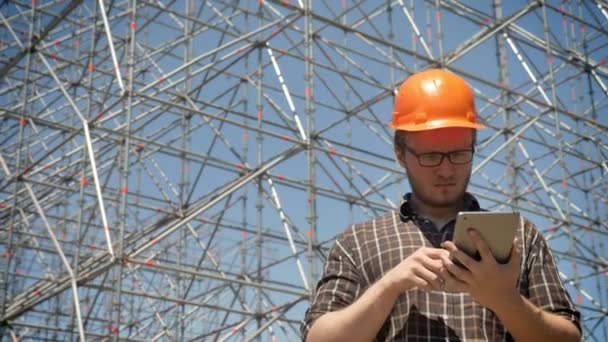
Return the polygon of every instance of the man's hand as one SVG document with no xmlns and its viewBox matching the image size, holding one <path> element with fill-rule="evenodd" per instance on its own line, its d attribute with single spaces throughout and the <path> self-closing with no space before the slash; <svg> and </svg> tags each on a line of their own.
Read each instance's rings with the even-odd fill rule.
<svg viewBox="0 0 608 342">
<path fill-rule="evenodd" d="M 444 266 L 442 260 L 449 259 L 450 254 L 447 250 L 436 248 L 422 247 L 402 261 L 387 273 L 381 280 L 387 284 L 389 288 L 398 293 L 404 292 L 412 288 L 416 287 L 427 290 L 443 290 L 444 280 L 440 276 L 440 271 Z"/>
<path fill-rule="evenodd" d="M 428 290 L 442 288 L 443 282 L 438 273 L 443 267 L 442 259 L 449 259 L 449 253 L 446 249 L 422 247 L 417 250 L 386 273 L 360 296 L 356 301 L 343 309 L 325 313 L 317 319 L 310 329 L 307 341 L 371 341 L 375 338 L 393 308 L 400 294 L 415 287 Z"/>
<path fill-rule="evenodd" d="M 486 243 L 476 230 L 470 228 L 468 232 L 480 255 L 481 259 L 477 261 L 458 249 L 452 241 L 446 241 L 441 246 L 451 253 L 449 258 L 442 257 L 444 267 L 440 272 L 441 277 L 446 280 L 446 287 L 459 292 L 468 292 L 476 302 L 490 309 L 494 310 L 509 301 L 518 298 L 517 281 L 520 270 L 520 254 L 517 239 L 514 240 L 509 261 L 505 264 L 499 264 L 495 259 Z M 458 260 L 465 268 L 457 266 L 452 260 Z"/>
</svg>

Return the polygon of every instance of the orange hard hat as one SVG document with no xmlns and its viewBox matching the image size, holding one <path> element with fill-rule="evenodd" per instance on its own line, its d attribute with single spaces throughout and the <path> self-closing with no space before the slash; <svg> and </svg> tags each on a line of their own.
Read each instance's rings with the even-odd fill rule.
<svg viewBox="0 0 608 342">
<path fill-rule="evenodd" d="M 477 122 L 477 115 L 475 110 L 473 93 L 469 85 L 463 79 L 452 73 L 441 69 L 430 69 L 413 75 L 403 82 L 395 99 L 393 118 L 389 127 L 400 130 L 411 131 L 419 131 L 450 127 L 459 127 L 480 129 L 485 127 Z"/>
</svg>

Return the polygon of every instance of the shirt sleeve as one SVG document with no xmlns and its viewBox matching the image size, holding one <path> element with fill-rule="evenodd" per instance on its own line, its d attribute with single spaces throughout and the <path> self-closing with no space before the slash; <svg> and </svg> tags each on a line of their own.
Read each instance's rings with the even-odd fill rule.
<svg viewBox="0 0 608 342">
<path fill-rule="evenodd" d="M 544 238 L 532 223 L 525 221 L 525 227 L 528 238 L 528 256 L 526 264 L 529 285 L 528 286 L 529 300 L 538 307 L 549 312 L 559 315 L 573 322 L 581 332 L 580 317 L 580 313 L 575 307 L 567 290 L 561 282 L 554 258 Z"/>
<path fill-rule="evenodd" d="M 308 333 L 313 323 L 321 316 L 326 313 L 342 309 L 350 305 L 357 298 L 360 288 L 359 281 L 360 277 L 354 260 L 348 250 L 348 244 L 343 234 L 337 241 L 331 250 L 325 265 L 323 276 L 317 284 L 314 298 L 305 314 L 304 320 L 301 326 L 302 341 L 305 341 Z"/>
</svg>

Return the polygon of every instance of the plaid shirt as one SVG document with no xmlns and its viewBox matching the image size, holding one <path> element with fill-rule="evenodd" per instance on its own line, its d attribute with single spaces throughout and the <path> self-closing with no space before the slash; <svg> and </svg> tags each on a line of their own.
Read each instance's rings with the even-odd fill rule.
<svg viewBox="0 0 608 342">
<path fill-rule="evenodd" d="M 440 230 L 430 221 L 420 217 L 409 206 L 407 194 L 398 214 L 394 210 L 372 221 L 353 226 L 340 235 L 328 256 L 323 277 L 318 283 L 314 299 L 306 313 L 301 329 L 304 340 L 315 320 L 325 313 L 342 309 L 352 303 L 369 287 L 391 269 L 419 248 L 424 246 L 439 248 L 442 241 L 453 239 L 454 219 Z M 400 294 L 392 310 L 376 336 L 375 341 L 395 340 L 400 341 L 497 341 L 514 340 L 492 311 L 478 304 L 466 293 L 449 293 L 441 291 L 426 291 L 415 288 Z M 518 286 L 520 293 L 538 307 L 562 316 L 575 323 L 580 331 L 580 314 L 575 308 L 566 290 L 560 281 L 553 257 L 544 239 L 532 223 L 522 218 L 518 232 L 522 259 Z M 465 196 L 468 212 L 481 210 L 477 201 L 471 194 Z"/>
</svg>

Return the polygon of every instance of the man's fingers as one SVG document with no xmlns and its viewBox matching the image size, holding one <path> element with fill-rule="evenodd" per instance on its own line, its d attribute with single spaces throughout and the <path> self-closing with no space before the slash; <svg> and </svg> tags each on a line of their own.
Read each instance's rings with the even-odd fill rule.
<svg viewBox="0 0 608 342">
<path fill-rule="evenodd" d="M 443 265 L 442 259 L 440 258 L 444 258 L 447 256 L 445 255 L 436 259 L 435 259 L 428 257 L 422 260 L 424 261 L 422 262 L 423 266 L 432 271 L 435 273 L 437 273 Z"/>
<path fill-rule="evenodd" d="M 442 256 L 450 254 L 445 250 L 440 248 L 427 248 L 424 254 L 430 258 L 435 259 L 440 259 Z"/>
<path fill-rule="evenodd" d="M 439 269 L 435 272 L 425 268 L 422 268 L 415 270 L 415 275 L 425 280 L 432 288 L 437 289 L 441 288 L 443 283 L 443 279 L 438 275 L 439 271 Z"/>
<path fill-rule="evenodd" d="M 416 287 L 425 289 L 429 289 L 430 287 L 429 282 L 427 282 L 424 278 L 417 276 L 413 278 L 413 282 Z"/>
<path fill-rule="evenodd" d="M 426 280 L 430 283 L 432 283 L 437 282 L 440 277 L 439 278 L 438 272 L 439 274 L 439 269 L 435 272 L 423 267 L 424 268 L 419 268 L 415 270 L 415 274 L 420 277 L 424 278 Z"/>
<path fill-rule="evenodd" d="M 455 244 L 451 241 L 444 241 L 441 245 L 443 248 L 449 252 L 453 252 L 458 250 L 458 249 Z"/>
<path fill-rule="evenodd" d="M 467 285 L 456 277 L 445 267 L 440 270 L 440 275 L 444 281 L 444 290 L 448 292 L 467 292 Z"/>
<path fill-rule="evenodd" d="M 443 265 L 442 258 L 449 257 L 449 252 L 443 249 L 433 248 L 425 248 L 422 252 L 417 255 L 418 262 L 428 269 L 436 274 Z"/>
<path fill-rule="evenodd" d="M 460 266 L 453 262 L 448 263 L 445 267 L 453 277 L 465 283 L 470 283 L 471 281 L 472 275 L 470 271 L 466 268 L 464 268 Z"/>
<path fill-rule="evenodd" d="M 442 256 L 441 260 L 443 268 L 447 265 L 452 263 L 452 261 L 449 255 L 445 255 L 447 256 Z"/>
<path fill-rule="evenodd" d="M 459 261 L 453 257 L 451 258 L 446 258 L 442 260 L 443 266 L 439 276 L 445 276 L 442 272 L 446 271 L 454 278 L 462 282 L 466 283 L 470 283 L 472 275 L 469 269 Z M 470 259 L 467 255 L 459 251 L 453 253 L 456 254 L 461 254 L 465 256 Z"/>
<path fill-rule="evenodd" d="M 476 261 L 470 257 L 465 253 L 458 249 L 454 243 L 450 241 L 445 241 L 440 245 L 448 251 L 449 251 L 449 255 L 448 260 L 442 259 L 444 265 L 452 264 L 456 262 L 461 264 L 457 266 L 455 265 L 453 266 L 469 269 Z"/>
<path fill-rule="evenodd" d="M 468 233 L 470 237 L 477 249 L 480 255 L 482 260 L 495 260 L 486 242 L 476 230 L 472 228 L 468 230 Z"/>
<path fill-rule="evenodd" d="M 510 264 L 515 263 L 519 264 L 520 262 L 521 254 L 519 248 L 519 242 L 517 238 L 514 238 L 513 244 L 512 246 L 510 258 L 508 263 Z"/>
<path fill-rule="evenodd" d="M 471 267 L 475 265 L 476 261 L 461 250 L 457 250 L 455 251 L 450 253 L 450 259 L 454 262 L 459 262 L 463 267 L 467 269 L 471 269 Z"/>
</svg>

